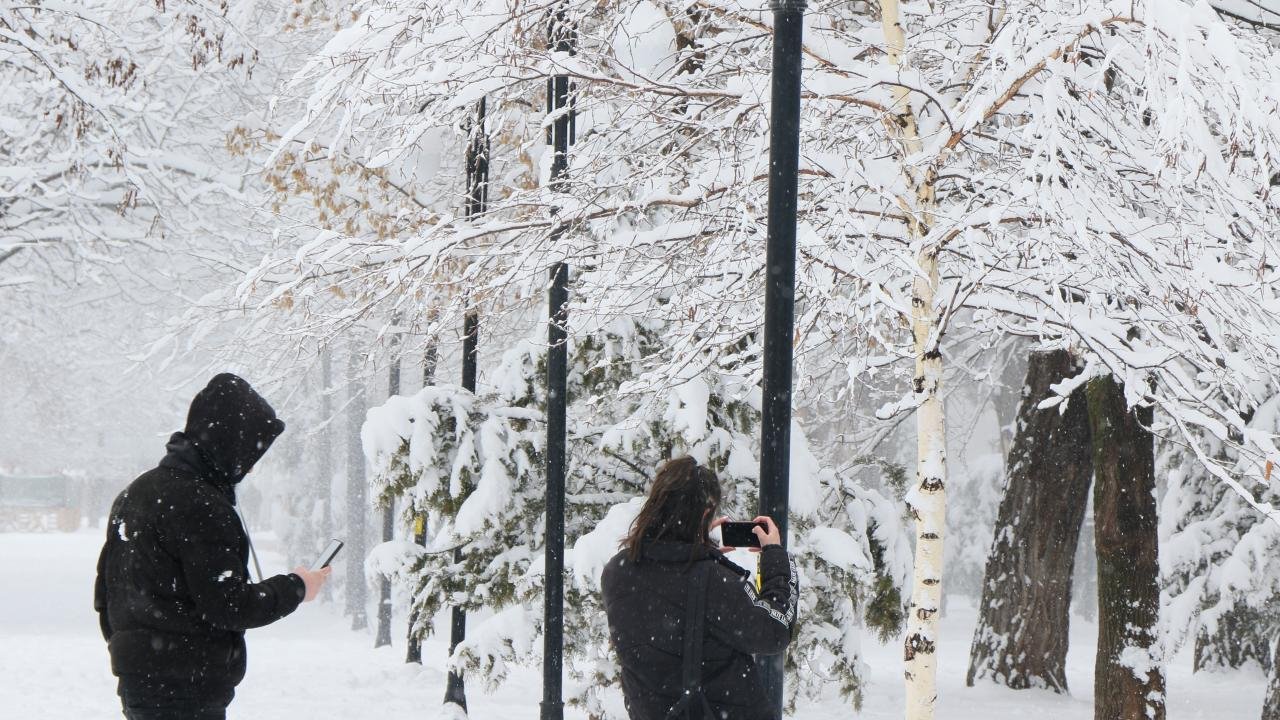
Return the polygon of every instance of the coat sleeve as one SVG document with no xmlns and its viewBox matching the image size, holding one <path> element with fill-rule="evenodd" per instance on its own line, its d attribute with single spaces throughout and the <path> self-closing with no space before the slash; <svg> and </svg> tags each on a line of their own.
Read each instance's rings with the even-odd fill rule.
<svg viewBox="0 0 1280 720">
<path fill-rule="evenodd" d="M 94 592 L 94 608 L 98 615 L 101 632 L 105 640 L 110 641 L 112 634 L 108 612 L 108 599 L 106 579 L 106 563 L 110 541 L 104 542 L 98 561 Z"/>
<path fill-rule="evenodd" d="M 258 583 L 251 583 L 239 549 L 244 535 L 238 517 L 230 505 L 218 498 L 196 496 L 186 511 L 172 517 L 166 525 L 167 544 L 175 548 L 185 582 L 199 614 L 205 622 L 222 629 L 240 631 L 267 625 L 292 613 L 305 597 L 305 586 L 301 578 L 293 574 L 277 575 Z"/>
<path fill-rule="evenodd" d="M 758 591 L 749 578 L 737 575 L 726 568 L 717 568 L 709 583 L 707 601 L 708 633 L 738 651 L 751 654 L 770 655 L 783 652 L 790 641 L 797 614 L 798 580 L 794 563 L 784 548 L 775 545 L 765 547 L 760 554 L 761 587 Z"/>
</svg>

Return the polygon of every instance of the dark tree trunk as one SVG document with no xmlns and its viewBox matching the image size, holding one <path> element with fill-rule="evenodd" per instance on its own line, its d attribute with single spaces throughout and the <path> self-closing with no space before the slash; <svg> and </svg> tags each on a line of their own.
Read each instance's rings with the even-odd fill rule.
<svg viewBox="0 0 1280 720">
<path fill-rule="evenodd" d="M 411 599 L 411 607 L 408 625 L 406 663 L 421 663 L 421 640 L 417 630 L 418 612 Z M 423 373 L 423 388 L 433 385 L 435 372 L 438 360 L 436 345 L 433 340 L 427 347 L 424 354 Z M 413 540 L 417 545 L 425 547 L 428 539 L 427 528 L 427 514 L 418 510 L 413 517 Z"/>
<path fill-rule="evenodd" d="M 1197 634 L 1194 652 L 1194 671 L 1237 669 L 1252 661 L 1265 670 L 1271 670 L 1271 631 L 1273 624 L 1264 613 L 1239 602 L 1234 608 L 1219 618 L 1213 633 L 1202 627 Z"/>
<path fill-rule="evenodd" d="M 335 476 L 333 441 L 334 437 L 332 420 L 333 408 L 331 392 L 333 387 L 332 354 L 326 347 L 321 353 L 321 416 L 322 428 L 318 439 L 319 445 L 320 478 L 317 486 L 322 503 L 321 526 L 321 533 L 326 541 L 333 536 L 333 480 Z"/>
<path fill-rule="evenodd" d="M 1149 429 L 1153 412 L 1149 409 L 1128 410 L 1122 387 L 1109 376 L 1090 381 L 1087 390 L 1095 470 L 1094 499 L 1096 552 L 1098 564 L 1099 630 L 1095 669 L 1095 720 L 1165 720 L 1165 681 L 1161 659 L 1154 656 L 1159 604 L 1157 519 L 1154 471 L 1154 439 Z"/>
<path fill-rule="evenodd" d="M 1066 692 L 1065 658 L 1067 652 L 1072 578 L 1079 534 L 1084 516 L 1092 474 L 1089 441 L 1088 411 L 1083 390 L 1071 396 L 1064 413 L 1057 408 L 1037 409 L 1039 403 L 1052 395 L 1050 385 L 1070 376 L 1076 370 L 1073 358 L 1066 350 L 1031 353 L 1017 417 L 1016 431 L 1006 462 L 1006 490 L 997 515 L 992 551 L 986 565 L 979 619 L 972 645 L 967 685 L 982 677 L 1015 689 L 1038 687 Z"/>
<path fill-rule="evenodd" d="M 319 438 L 319 467 L 317 492 L 321 506 L 321 536 L 325 542 L 334 537 L 332 504 L 334 492 L 333 481 L 336 474 L 333 461 L 334 456 L 332 442 L 334 437 L 331 419 L 333 412 L 331 390 L 333 386 L 332 357 L 327 347 L 321 351 L 321 378 L 322 382 L 321 405 L 321 415 L 322 427 Z M 332 601 L 331 584 L 326 582 L 321 591 L 320 600 L 327 603 Z"/>
<path fill-rule="evenodd" d="M 377 613 L 377 627 L 375 639 L 375 648 L 392 645 L 391 631 L 392 613 L 392 591 L 390 578 L 384 574 L 379 577 L 379 603 Z M 401 393 L 400 379 L 401 366 L 398 351 L 400 340 L 400 335 L 393 335 L 391 340 L 393 356 L 389 371 L 388 397 L 395 397 Z M 394 538 L 395 526 L 395 497 L 388 497 L 382 508 L 382 532 L 381 539 L 383 543 L 391 542 Z M 393 324 L 399 325 L 399 317 L 394 317 Z"/>
<path fill-rule="evenodd" d="M 1273 652 L 1270 664 L 1269 678 L 1266 695 L 1261 714 L 1261 720 L 1280 720 L 1280 662 L 1276 662 Z M 1273 644 L 1273 648 L 1277 647 Z"/>
<path fill-rule="evenodd" d="M 347 574 L 346 581 L 346 611 L 352 618 L 352 630 L 364 630 L 368 625 L 366 604 L 368 597 L 364 571 L 364 560 L 367 554 L 367 519 L 368 509 L 364 454 L 360 437 L 361 426 L 366 414 L 366 402 L 363 383 L 359 381 L 359 361 L 357 352 L 353 347 L 349 364 L 349 377 L 350 399 L 348 411 L 348 432 L 347 522 L 349 550 L 346 559 Z"/>
</svg>

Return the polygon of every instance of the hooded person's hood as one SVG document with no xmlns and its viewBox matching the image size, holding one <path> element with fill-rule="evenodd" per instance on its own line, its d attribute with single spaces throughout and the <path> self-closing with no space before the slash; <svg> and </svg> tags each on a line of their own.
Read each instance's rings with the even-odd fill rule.
<svg viewBox="0 0 1280 720">
<path fill-rule="evenodd" d="M 184 431 L 173 434 L 166 448 L 168 453 L 160 465 L 191 471 L 221 486 L 230 487 L 241 481 L 286 427 L 273 409 L 245 380 L 233 374 L 223 373 L 212 378 L 206 387 L 197 393 L 191 404 Z"/>
</svg>

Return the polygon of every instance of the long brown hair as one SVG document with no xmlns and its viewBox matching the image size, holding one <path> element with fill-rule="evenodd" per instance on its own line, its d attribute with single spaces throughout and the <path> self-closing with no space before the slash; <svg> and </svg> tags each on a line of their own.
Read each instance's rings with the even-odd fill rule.
<svg viewBox="0 0 1280 720">
<path fill-rule="evenodd" d="M 721 490 L 719 481 L 712 469 L 699 465 L 693 458 L 685 456 L 667 461 L 658 468 L 645 503 L 621 544 L 632 561 L 639 560 L 642 542 L 656 540 L 710 544 L 706 534 L 721 500 Z"/>
</svg>

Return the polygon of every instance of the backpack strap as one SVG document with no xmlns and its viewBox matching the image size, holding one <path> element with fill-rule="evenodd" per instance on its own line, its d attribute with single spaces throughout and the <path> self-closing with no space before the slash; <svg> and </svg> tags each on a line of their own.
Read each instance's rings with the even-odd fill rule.
<svg viewBox="0 0 1280 720">
<path fill-rule="evenodd" d="M 708 578 L 712 563 L 696 561 L 689 580 L 683 636 L 682 697 L 671 707 L 665 719 L 694 717 L 691 712 L 695 696 L 701 700 L 702 718 L 713 719 L 712 709 L 703 691 L 702 682 L 702 654 L 705 631 L 705 613 Z"/>
</svg>

